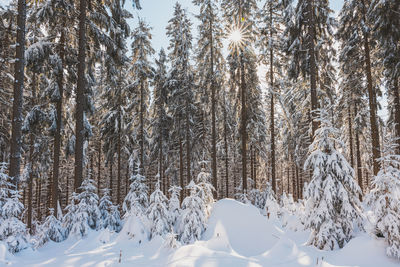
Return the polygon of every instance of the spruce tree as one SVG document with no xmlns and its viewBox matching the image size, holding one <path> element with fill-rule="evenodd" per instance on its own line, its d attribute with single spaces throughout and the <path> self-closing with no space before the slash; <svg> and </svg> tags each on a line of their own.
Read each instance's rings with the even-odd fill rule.
<svg viewBox="0 0 400 267">
<path fill-rule="evenodd" d="M 155 189 L 151 195 L 150 194 L 150 199 L 149 206 L 147 210 L 147 215 L 151 223 L 150 234 L 152 238 L 156 236 L 164 236 L 170 229 L 169 212 L 167 206 L 167 199 L 163 193 L 160 189 L 160 183 L 159 180 L 156 184 Z"/>
</svg>

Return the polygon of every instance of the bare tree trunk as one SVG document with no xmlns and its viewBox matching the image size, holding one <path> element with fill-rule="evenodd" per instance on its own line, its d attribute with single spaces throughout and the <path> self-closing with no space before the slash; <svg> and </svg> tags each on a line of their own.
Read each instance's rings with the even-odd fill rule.
<svg viewBox="0 0 400 267">
<path fill-rule="evenodd" d="M 180 137 L 179 138 L 179 164 L 180 162 L 179 169 L 180 181 L 180 185 L 182 189 L 180 196 L 180 200 L 182 204 L 184 197 L 185 193 L 184 195 L 185 190 L 184 189 L 183 172 L 183 152 L 182 141 Z"/>
<path fill-rule="evenodd" d="M 190 131 L 189 112 L 189 104 L 188 93 L 186 96 L 186 115 L 185 113 L 186 119 L 186 143 L 186 184 L 188 184 L 191 180 L 191 157 L 190 138 Z M 188 87 L 187 90 L 189 90 Z"/>
<path fill-rule="evenodd" d="M 361 149 L 359 137 L 359 133 L 356 129 L 355 133 L 356 151 L 357 167 L 357 171 L 358 183 L 361 189 L 361 193 L 362 192 L 364 191 L 363 184 L 362 164 L 361 157 Z M 356 116 L 357 114 L 357 105 L 355 102 L 354 107 L 354 112 Z M 362 200 L 362 195 L 360 195 L 360 200 Z"/>
<path fill-rule="evenodd" d="M 271 41 L 270 48 L 270 83 L 271 91 L 270 114 L 270 122 L 271 144 L 271 167 L 272 189 L 275 194 L 276 192 L 276 174 L 275 151 L 275 137 L 274 114 L 274 75 L 273 62 L 274 64 L 273 50 L 272 41 Z M 270 31 L 269 36 L 270 34 L 270 41 L 273 37 L 273 32 L 272 28 L 273 22 L 273 14 L 272 5 L 270 5 L 269 16 L 270 14 Z"/>
<path fill-rule="evenodd" d="M 318 121 L 314 119 L 316 115 L 315 112 L 318 107 L 317 92 L 316 84 L 317 74 L 315 54 L 315 43 L 314 45 L 315 37 L 315 28 L 314 11 L 314 7 L 313 0 L 309 0 L 308 6 L 308 30 L 309 38 L 308 42 L 309 48 L 309 53 L 310 75 L 310 85 L 311 107 L 312 133 L 312 140 L 314 137 L 315 131 L 318 129 L 319 125 Z"/>
<path fill-rule="evenodd" d="M 98 160 L 97 165 L 98 173 L 97 180 L 98 194 L 100 197 L 101 185 L 101 139 L 99 139 L 98 146 Z"/>
<path fill-rule="evenodd" d="M 120 203 L 121 193 L 121 140 L 120 133 L 118 136 L 118 154 L 117 165 L 118 163 L 117 170 L 117 205 L 121 204 Z M 121 126 L 120 128 L 121 123 L 121 119 L 120 121 L 119 126 L 119 133 L 121 132 Z"/>
<path fill-rule="evenodd" d="M 113 188 L 113 164 L 112 160 L 114 159 L 111 159 L 109 163 L 109 184 L 110 196 L 112 202 Z"/>
<path fill-rule="evenodd" d="M 397 138 L 397 146 L 398 144 L 397 150 L 397 154 L 400 154 L 400 105 L 399 86 L 399 81 L 395 79 L 393 82 L 393 86 L 394 106 L 394 111 L 395 117 L 394 115 L 395 129 L 395 135 Z"/>
<path fill-rule="evenodd" d="M 226 189 L 225 187 L 226 192 L 225 193 L 225 197 L 229 198 L 229 171 L 228 152 L 227 131 L 227 117 L 225 96 L 225 91 L 224 93 L 224 143 L 225 161 L 225 183 Z"/>
<path fill-rule="evenodd" d="M 11 149 L 10 154 L 10 161 L 9 176 L 13 178 L 12 182 L 16 187 L 19 181 L 20 171 L 22 136 L 22 132 L 21 130 L 23 118 L 22 110 L 23 104 L 24 76 L 24 71 L 25 61 L 24 57 L 25 49 L 25 32 L 26 10 L 26 0 L 18 0 L 17 29 L 16 51 L 16 55 L 14 69 L 14 85 L 13 98 L 12 121 Z"/>
<path fill-rule="evenodd" d="M 218 194 L 217 171 L 217 164 L 216 135 L 216 95 L 214 72 L 214 58 L 213 35 L 212 28 L 213 26 L 212 17 L 210 17 L 209 26 L 210 44 L 210 63 L 211 85 L 211 106 L 212 128 L 212 183 L 215 189 L 214 194 L 214 198 L 216 199 L 218 198 Z M 211 2 L 208 3 L 208 7 L 211 11 Z"/>
<path fill-rule="evenodd" d="M 247 193 L 247 133 L 246 129 L 247 125 L 247 121 L 246 100 L 246 90 L 245 77 L 244 68 L 243 55 L 243 51 L 241 51 L 240 57 L 240 61 L 241 93 L 241 124 L 240 128 L 241 132 L 241 139 L 242 143 L 241 146 L 242 152 L 241 150 L 242 156 L 242 189 L 243 193 Z"/>
<path fill-rule="evenodd" d="M 350 104 L 348 104 L 348 120 L 349 138 L 350 156 L 350 163 L 353 168 L 354 168 L 354 160 L 353 143 L 353 138 L 352 129 L 353 131 L 351 111 Z"/>
<path fill-rule="evenodd" d="M 53 176 L 52 187 L 53 185 L 52 194 L 53 194 L 52 199 L 52 207 L 54 210 L 54 214 L 57 214 L 58 205 L 57 205 L 59 198 L 58 192 L 59 172 L 60 157 L 61 141 L 61 136 L 62 114 L 63 92 L 63 79 L 64 65 L 65 43 L 65 34 L 63 29 L 61 33 L 59 45 L 59 55 L 61 63 L 61 70 L 58 75 L 57 79 L 57 83 L 59 91 L 60 96 L 56 104 L 56 130 L 54 138 L 54 149 L 53 172 Z"/>
<path fill-rule="evenodd" d="M 85 97 L 84 93 L 85 89 L 85 75 L 86 63 L 85 64 L 86 50 L 86 0 L 80 0 L 79 13 L 79 35 L 78 48 L 79 52 L 78 57 L 78 77 L 76 95 L 76 110 L 75 114 L 76 126 L 75 133 L 76 137 L 75 150 L 75 162 L 74 185 L 74 189 L 76 192 L 82 183 L 83 167 L 83 156 L 84 134 L 84 109 Z"/>
</svg>

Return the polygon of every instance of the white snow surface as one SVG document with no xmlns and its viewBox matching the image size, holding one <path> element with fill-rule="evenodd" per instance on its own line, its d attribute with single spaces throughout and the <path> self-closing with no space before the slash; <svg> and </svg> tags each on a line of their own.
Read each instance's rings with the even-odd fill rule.
<svg viewBox="0 0 400 267">
<path fill-rule="evenodd" d="M 37 250 L 27 249 L 15 255 L 7 254 L 0 248 L 0 266 L 65 267 L 76 266 L 85 267 L 94 266 L 98 267 L 107 266 L 192 266 L 201 267 L 227 266 L 231 267 L 242 266 L 250 267 L 267 266 L 320 266 L 324 267 L 341 266 L 383 267 L 400 266 L 400 262 L 389 258 L 385 254 L 386 243 L 381 239 L 377 239 L 366 234 L 362 234 L 354 238 L 341 250 L 327 251 L 322 251 L 310 246 L 305 245 L 309 232 L 296 232 L 283 228 L 278 220 L 269 220 L 262 216 L 257 208 L 249 204 L 243 204 L 231 199 L 224 199 L 215 203 L 209 219 L 207 228 L 201 240 L 191 244 L 172 249 L 165 246 L 163 238 L 158 236 L 147 242 L 145 237 L 143 242 L 138 242 L 136 237 L 128 238 L 124 229 L 118 234 L 111 234 L 100 231 L 90 231 L 86 238 L 79 240 L 72 238 L 60 243 L 52 242 Z"/>
</svg>

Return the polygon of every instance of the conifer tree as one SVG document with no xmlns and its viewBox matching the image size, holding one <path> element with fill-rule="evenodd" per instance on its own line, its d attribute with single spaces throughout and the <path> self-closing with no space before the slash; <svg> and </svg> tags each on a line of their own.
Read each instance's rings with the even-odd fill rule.
<svg viewBox="0 0 400 267">
<path fill-rule="evenodd" d="M 180 197 L 181 187 L 172 185 L 168 190 L 170 193 L 170 198 L 168 204 L 168 209 L 170 222 L 173 227 L 174 225 L 176 230 L 177 226 L 177 221 L 181 213 L 180 202 Z"/>
<path fill-rule="evenodd" d="M 182 203 L 182 212 L 180 216 L 179 223 L 179 230 L 180 241 L 185 244 L 190 244 L 201 238 L 201 236 L 205 230 L 206 217 L 205 210 L 205 205 L 202 199 L 198 195 L 199 186 L 192 181 L 188 184 L 187 189 L 190 190 L 190 195 L 186 197 Z"/>
<path fill-rule="evenodd" d="M 305 168 L 311 167 L 313 171 L 312 179 L 308 185 L 305 194 L 306 201 L 305 219 L 306 217 L 305 227 L 312 230 L 308 243 L 313 245 L 321 249 L 329 249 L 342 248 L 354 235 L 355 228 L 356 224 L 360 224 L 361 214 L 361 205 L 357 195 L 361 193 L 360 188 L 354 179 L 354 171 L 342 154 L 334 147 L 338 145 L 342 145 L 341 141 L 336 138 L 338 131 L 333 127 L 325 110 L 320 110 L 320 120 L 321 126 L 316 132 L 313 143 L 310 147 L 310 154 L 305 164 Z"/>
<path fill-rule="evenodd" d="M 157 236 L 164 236 L 170 229 L 169 213 L 167 206 L 167 199 L 163 193 L 160 189 L 160 182 L 158 181 L 153 192 L 150 196 L 149 206 L 147 210 L 148 217 L 151 223 L 150 234 L 151 238 Z"/>
</svg>

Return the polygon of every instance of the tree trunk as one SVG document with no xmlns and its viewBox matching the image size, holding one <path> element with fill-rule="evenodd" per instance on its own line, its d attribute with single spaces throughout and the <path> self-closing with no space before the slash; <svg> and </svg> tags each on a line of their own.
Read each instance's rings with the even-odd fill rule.
<svg viewBox="0 0 400 267">
<path fill-rule="evenodd" d="M 109 184 L 110 196 L 112 202 L 113 188 L 113 164 L 112 160 L 114 159 L 111 159 L 109 163 Z"/>
<path fill-rule="evenodd" d="M 248 193 L 247 192 L 247 133 L 246 129 L 247 125 L 247 121 L 246 100 L 246 90 L 245 77 L 244 68 L 243 55 L 243 51 L 241 51 L 240 58 L 240 71 L 241 83 L 240 81 L 241 89 L 241 130 L 241 137 L 242 145 L 241 143 L 242 152 L 241 150 L 242 156 L 242 189 L 244 194 Z"/>
<path fill-rule="evenodd" d="M 357 129 L 355 132 L 356 151 L 357 167 L 357 171 L 358 183 L 362 192 L 363 192 L 363 177 L 362 170 L 361 151 L 359 136 L 359 133 Z M 357 114 L 357 104 L 354 104 L 354 111 L 355 117 Z M 362 195 L 360 195 L 360 199 L 362 202 Z"/>
<path fill-rule="evenodd" d="M 65 44 L 65 34 L 63 30 L 61 32 L 59 47 L 59 55 L 61 63 L 61 70 L 58 75 L 57 79 L 57 83 L 59 90 L 60 97 L 57 101 L 56 106 L 56 130 L 54 138 L 54 153 L 53 168 L 52 195 L 53 193 L 52 200 L 52 207 L 54 210 L 54 214 L 57 215 L 58 204 L 59 197 L 58 192 L 59 170 L 60 159 L 61 139 L 62 112 L 63 92 L 63 78 L 64 66 Z"/>
<path fill-rule="evenodd" d="M 225 197 L 228 198 L 229 196 L 229 170 L 228 153 L 227 130 L 227 117 L 226 106 L 227 104 L 225 100 L 225 90 L 224 92 L 224 134 L 224 143 L 225 161 L 225 187 L 226 185 L 225 192 Z"/>
<path fill-rule="evenodd" d="M 185 113 L 186 121 L 185 125 L 186 129 L 186 172 L 186 184 L 188 184 L 191 180 L 191 157 L 190 138 L 190 131 L 189 112 L 189 105 L 188 92 L 187 92 L 185 104 L 186 106 L 186 111 Z M 189 88 L 185 89 L 188 90 L 189 90 Z"/>
<path fill-rule="evenodd" d="M 316 116 L 315 111 L 317 110 L 318 106 L 316 82 L 317 77 L 316 72 L 315 47 L 314 40 L 315 42 L 315 30 L 314 11 L 314 7 L 313 0 L 309 0 L 307 7 L 308 7 L 308 30 L 309 38 L 308 42 L 309 48 L 309 53 L 310 75 L 310 88 L 311 104 L 311 108 L 312 132 L 312 140 L 314 137 L 315 131 L 318 129 L 319 125 L 318 121 L 314 119 Z"/>
<path fill-rule="evenodd" d="M 121 129 L 121 118 L 119 121 L 119 129 L 117 149 L 118 156 L 117 165 L 118 163 L 117 170 L 117 205 L 121 204 L 120 203 L 121 193 L 121 135 L 120 137 Z"/>
<path fill-rule="evenodd" d="M 275 152 L 275 136 L 274 115 L 274 75 L 273 70 L 274 72 L 273 65 L 274 59 L 273 54 L 273 50 L 272 41 L 271 42 L 270 47 L 270 84 L 271 92 L 270 113 L 270 122 L 271 144 L 271 167 L 272 189 L 275 194 L 276 192 L 276 173 Z M 273 14 L 272 5 L 270 5 L 270 31 L 269 36 L 270 34 L 270 41 L 271 39 L 272 40 L 273 34 L 272 28 L 273 22 Z"/>
<path fill-rule="evenodd" d="M 76 134 L 75 153 L 75 166 L 74 189 L 76 192 L 82 183 L 83 167 L 83 155 L 84 133 L 84 112 L 85 94 L 84 96 L 85 88 L 85 74 L 86 40 L 86 0 L 80 0 L 79 13 L 79 37 L 78 48 L 79 52 L 78 57 L 78 77 L 76 95 L 76 110 L 75 115 L 76 125 L 75 136 Z"/>
<path fill-rule="evenodd" d="M 218 198 L 218 194 L 217 171 L 217 161 L 216 138 L 216 93 L 214 73 L 214 58 L 213 35 L 212 28 L 213 24 L 212 20 L 212 16 L 210 16 L 209 26 L 210 44 L 210 63 L 211 85 L 211 106 L 212 128 L 212 183 L 215 189 L 214 194 L 214 198 L 216 199 Z M 208 7 L 211 11 L 211 2 L 208 3 Z"/>
<path fill-rule="evenodd" d="M 144 155 L 144 111 L 145 113 L 144 106 L 144 94 L 143 81 L 141 81 L 140 88 L 140 142 L 139 140 L 140 146 L 140 162 L 143 173 L 145 176 Z"/>
<path fill-rule="evenodd" d="M 24 59 L 25 47 L 25 32 L 26 10 L 26 0 L 18 0 L 17 28 L 16 51 L 16 55 L 14 69 L 14 83 L 13 98 L 12 121 L 11 149 L 10 154 L 10 161 L 9 176 L 12 177 L 12 182 L 16 187 L 19 181 L 20 171 L 22 136 L 22 132 L 21 130 L 23 118 L 22 110 L 23 104 L 24 76 L 25 58 Z"/>
<path fill-rule="evenodd" d="M 399 81 L 395 79 L 394 78 L 393 85 L 394 107 L 394 111 L 395 117 L 394 115 L 395 131 L 395 135 L 397 138 L 397 154 L 400 154 L 400 105 L 399 86 Z"/>
<path fill-rule="evenodd" d="M 352 127 L 353 129 L 352 122 L 351 109 L 350 105 L 352 104 L 348 104 L 348 120 L 349 138 L 350 155 L 350 163 L 353 169 L 354 167 L 354 159 L 353 144 L 353 140 Z"/>
<path fill-rule="evenodd" d="M 183 152 L 182 141 L 180 137 L 179 138 L 179 164 L 180 162 L 179 169 L 180 181 L 180 185 L 182 189 L 180 196 L 180 200 L 182 204 L 183 201 L 184 195 L 185 190 L 184 189 L 183 172 Z"/>
<path fill-rule="evenodd" d="M 97 175 L 98 173 L 97 182 L 98 192 L 98 196 L 100 196 L 101 186 L 101 141 L 99 138 L 98 147 L 98 158 L 97 167 L 98 171 Z"/>
</svg>

